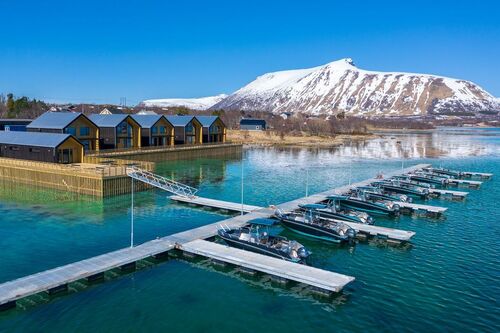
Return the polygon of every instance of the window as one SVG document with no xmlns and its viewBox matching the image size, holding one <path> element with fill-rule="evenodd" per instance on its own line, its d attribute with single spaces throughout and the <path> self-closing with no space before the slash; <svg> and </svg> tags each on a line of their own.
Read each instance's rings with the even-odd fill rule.
<svg viewBox="0 0 500 333">
<path fill-rule="evenodd" d="M 158 127 L 156 126 L 154 126 L 150 129 L 152 130 L 152 134 L 157 134 L 158 132 Z"/>
<path fill-rule="evenodd" d="M 90 128 L 88 127 L 80 127 L 80 136 L 89 136 L 90 134 Z"/>
<path fill-rule="evenodd" d="M 64 131 L 66 134 L 70 134 L 71 135 L 76 136 L 76 128 L 72 127 L 68 127 L 64 129 Z"/>
<path fill-rule="evenodd" d="M 131 135 L 131 126 L 125 121 L 118 125 L 117 130 L 118 134 L 125 134 L 129 136 Z"/>
<path fill-rule="evenodd" d="M 190 121 L 190 123 L 186 125 L 186 132 L 189 133 L 193 133 L 194 131 L 193 125 Z"/>
<path fill-rule="evenodd" d="M 19 151 L 19 147 L 15 146 L 11 146 L 8 148 L 12 151 Z"/>
<path fill-rule="evenodd" d="M 40 149 L 35 148 L 31 148 L 28 150 L 32 153 L 40 153 Z"/>
<path fill-rule="evenodd" d="M 165 134 L 166 132 L 166 127 L 164 126 L 160 126 L 160 132 L 161 134 Z"/>
</svg>

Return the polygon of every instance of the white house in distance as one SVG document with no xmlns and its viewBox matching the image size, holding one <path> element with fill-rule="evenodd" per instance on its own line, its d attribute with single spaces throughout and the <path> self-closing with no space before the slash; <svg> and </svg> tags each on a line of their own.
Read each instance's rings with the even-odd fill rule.
<svg viewBox="0 0 500 333">
<path fill-rule="evenodd" d="M 100 114 L 103 115 L 120 114 L 124 114 L 123 109 L 120 107 L 116 107 L 108 106 L 101 110 Z"/>
</svg>

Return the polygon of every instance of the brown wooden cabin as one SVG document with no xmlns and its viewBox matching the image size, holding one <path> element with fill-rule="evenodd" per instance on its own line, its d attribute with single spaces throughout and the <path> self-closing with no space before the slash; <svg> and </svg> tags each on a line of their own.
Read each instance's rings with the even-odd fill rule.
<svg viewBox="0 0 500 333">
<path fill-rule="evenodd" d="M 226 140 L 226 130 L 227 132 L 226 126 L 222 120 L 217 116 L 196 116 L 196 119 L 198 119 L 202 125 L 202 135 L 203 133 L 202 142 L 205 143 L 224 143 Z"/>
<path fill-rule="evenodd" d="M 140 115 L 136 114 L 131 116 L 141 127 L 141 147 L 150 146 L 174 146 L 174 127 L 164 116 L 160 115 Z"/>
<path fill-rule="evenodd" d="M 63 133 L 72 135 L 80 141 L 84 147 L 85 150 L 99 150 L 99 129 L 97 125 L 82 113 L 64 112 L 46 112 L 34 120 L 27 126 L 27 131 L 32 132 L 59 133 Z"/>
<path fill-rule="evenodd" d="M 99 127 L 99 143 L 100 149 L 110 149 L 133 148 L 137 148 L 141 147 L 141 127 L 130 115 L 122 114 L 93 114 L 88 117 L 92 121 Z"/>
<path fill-rule="evenodd" d="M 84 147 L 76 138 L 69 134 L 55 133 L 34 132 L 0 131 L 0 157 L 56 163 L 80 163 L 83 161 Z"/>
<path fill-rule="evenodd" d="M 174 127 L 174 133 L 175 137 L 174 141 L 176 145 L 181 144 L 202 144 L 202 124 L 193 116 L 178 115 L 176 116 L 166 116 L 166 118 Z"/>
</svg>

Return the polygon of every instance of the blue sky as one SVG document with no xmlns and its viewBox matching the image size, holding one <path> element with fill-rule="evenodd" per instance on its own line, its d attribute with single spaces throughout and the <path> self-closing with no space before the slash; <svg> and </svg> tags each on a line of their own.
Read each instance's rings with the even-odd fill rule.
<svg viewBox="0 0 500 333">
<path fill-rule="evenodd" d="M 197 97 L 232 92 L 265 72 L 289 69 L 312 67 L 345 57 L 351 57 L 359 68 L 384 71 L 400 71 L 435 74 L 471 80 L 500 98 L 500 3 L 493 1 L 373 1 L 371 5 L 364 1 L 194 1 L 14 1 L 0 0 L 0 29 L 2 36 L 0 43 L 0 93 L 9 93 L 54 101 L 117 103 L 125 96 L 129 105 L 148 98 Z"/>
</svg>

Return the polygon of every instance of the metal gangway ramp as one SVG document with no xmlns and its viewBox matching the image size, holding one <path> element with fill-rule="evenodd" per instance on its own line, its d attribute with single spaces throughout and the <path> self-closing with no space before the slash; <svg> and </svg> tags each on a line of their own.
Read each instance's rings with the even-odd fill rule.
<svg viewBox="0 0 500 333">
<path fill-rule="evenodd" d="M 197 190 L 196 188 L 189 186 L 173 180 L 133 166 L 127 168 L 127 175 L 132 178 L 142 182 L 161 189 L 179 196 L 183 197 L 187 197 L 191 198 L 194 197 Z"/>
</svg>

